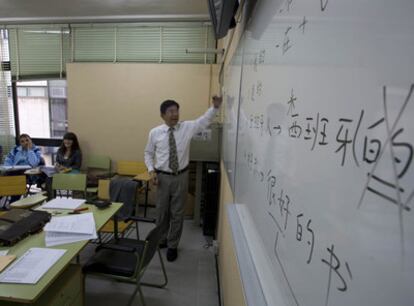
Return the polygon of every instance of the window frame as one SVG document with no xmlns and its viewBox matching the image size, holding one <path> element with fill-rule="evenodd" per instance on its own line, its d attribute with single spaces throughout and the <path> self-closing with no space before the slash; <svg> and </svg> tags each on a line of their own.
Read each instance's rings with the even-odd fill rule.
<svg viewBox="0 0 414 306">
<path fill-rule="evenodd" d="M 18 101 L 17 88 L 17 82 L 22 81 L 29 81 L 29 79 L 22 80 L 12 80 L 12 95 L 14 115 L 15 129 L 15 133 L 16 135 L 15 142 L 17 146 L 19 143 L 19 136 L 21 132 L 20 130 L 19 113 Z M 61 145 L 63 137 L 61 138 L 51 138 L 31 137 L 33 142 L 34 143 L 39 146 L 54 147 L 58 147 Z M 55 77 L 53 78 L 48 78 L 45 77 L 40 80 L 45 80 L 50 81 L 48 80 L 59 79 Z M 49 114 L 51 113 L 50 100 L 49 96 Z M 31 77 L 30 81 L 38 81 L 41 79 L 32 79 Z"/>
</svg>

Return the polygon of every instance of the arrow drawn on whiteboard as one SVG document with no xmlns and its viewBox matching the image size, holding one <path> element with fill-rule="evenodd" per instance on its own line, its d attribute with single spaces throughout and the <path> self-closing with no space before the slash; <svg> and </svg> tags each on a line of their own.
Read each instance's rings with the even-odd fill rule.
<svg viewBox="0 0 414 306">
<path fill-rule="evenodd" d="M 409 164 L 406 165 L 400 175 L 398 174 L 396 164 L 400 160 L 396 158 L 393 146 L 395 143 L 392 141 L 404 130 L 401 129 L 394 133 L 402 115 L 411 97 L 414 90 L 414 84 L 412 84 L 404 102 L 391 128 L 390 127 L 388 115 L 386 86 L 383 86 L 383 102 L 385 123 L 386 125 L 387 137 L 383 147 L 380 152 L 377 160 L 374 164 L 370 173 L 368 173 L 367 180 L 365 185 L 357 207 L 358 209 L 361 207 L 366 191 L 371 191 L 393 203 L 398 205 L 400 234 L 402 253 L 404 257 L 404 237 L 403 214 L 403 210 L 411 210 L 407 205 L 414 195 L 414 190 L 410 195 L 405 203 L 402 203 L 401 194 L 404 190 L 399 186 L 399 180 L 405 172 Z M 396 193 L 396 199 L 391 198 L 369 187 L 372 178 L 381 182 L 375 174 L 377 168 L 387 147 L 388 145 L 390 152 L 393 170 L 394 184 L 388 183 L 385 184 L 394 188 Z M 410 152 L 409 163 L 411 163 L 412 155 L 412 147 L 406 144 Z"/>
</svg>

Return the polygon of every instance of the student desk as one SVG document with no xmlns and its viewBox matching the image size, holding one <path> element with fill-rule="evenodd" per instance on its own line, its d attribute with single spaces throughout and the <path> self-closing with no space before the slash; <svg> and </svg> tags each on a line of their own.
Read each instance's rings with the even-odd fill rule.
<svg viewBox="0 0 414 306">
<path fill-rule="evenodd" d="M 78 242 L 51 247 L 58 249 L 67 249 L 65 253 L 36 284 L 12 284 L 0 283 L 0 305 L 12 305 L 12 303 L 6 303 L 1 301 L 7 301 L 25 303 L 34 303 L 39 296 L 46 291 L 49 286 L 63 273 L 73 258 L 87 245 L 88 241 L 87 240 Z M 41 232 L 27 237 L 12 247 L 8 248 L 10 249 L 9 254 L 14 254 L 19 257 L 30 248 L 35 247 L 45 247 L 45 235 L 43 231 Z M 120 203 L 112 203 L 112 205 L 105 209 L 98 209 L 93 205 L 82 204 L 89 208 L 88 212 L 93 212 L 95 218 L 96 228 L 98 230 L 121 208 L 122 204 Z M 0 250 L 9 249 L 6 247 L 1 247 Z"/>
</svg>

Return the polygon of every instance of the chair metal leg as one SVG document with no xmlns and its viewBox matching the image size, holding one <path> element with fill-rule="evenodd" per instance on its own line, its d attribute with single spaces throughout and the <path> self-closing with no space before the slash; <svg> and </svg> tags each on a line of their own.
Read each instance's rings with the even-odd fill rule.
<svg viewBox="0 0 414 306">
<path fill-rule="evenodd" d="M 138 288 L 140 296 L 141 302 L 143 306 L 147 306 L 146 305 L 143 293 L 142 292 L 141 288 L 138 284 Z"/>
<path fill-rule="evenodd" d="M 164 283 L 159 284 L 153 283 L 149 283 L 141 282 L 141 285 L 144 286 L 160 288 L 164 288 L 168 283 L 168 279 L 164 263 L 161 253 L 159 249 L 159 248 L 157 249 L 159 256 L 161 265 L 164 277 Z"/>
<path fill-rule="evenodd" d="M 139 240 L 140 239 L 139 230 L 138 222 L 135 222 L 136 234 L 137 239 Z"/>
<path fill-rule="evenodd" d="M 146 217 L 148 204 L 148 197 L 149 185 L 149 181 L 146 182 L 145 195 L 145 202 L 144 213 L 144 217 Z"/>
<path fill-rule="evenodd" d="M 5 196 L 2 198 L 3 202 L 2 209 L 4 210 L 8 210 L 8 207 L 7 206 L 11 198 L 11 196 Z"/>
<path fill-rule="evenodd" d="M 136 287 L 128 302 L 128 306 L 132 305 L 133 302 L 135 298 L 137 292 L 139 292 L 140 298 L 142 305 L 142 306 L 146 306 L 145 300 L 139 283 L 138 282 L 136 286 Z M 137 281 L 139 282 L 139 280 Z"/>
</svg>

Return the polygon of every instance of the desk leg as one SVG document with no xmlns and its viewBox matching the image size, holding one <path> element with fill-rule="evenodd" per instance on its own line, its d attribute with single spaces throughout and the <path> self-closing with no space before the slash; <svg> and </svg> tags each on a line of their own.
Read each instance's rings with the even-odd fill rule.
<svg viewBox="0 0 414 306">
<path fill-rule="evenodd" d="M 149 185 L 149 181 L 146 182 L 145 196 L 144 211 L 144 217 L 146 217 L 147 210 L 148 204 L 148 199 Z"/>
<path fill-rule="evenodd" d="M 118 219 L 116 215 L 116 213 L 113 218 L 114 222 L 114 239 L 117 240 L 118 240 Z"/>
</svg>

